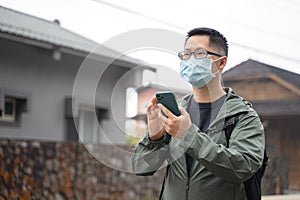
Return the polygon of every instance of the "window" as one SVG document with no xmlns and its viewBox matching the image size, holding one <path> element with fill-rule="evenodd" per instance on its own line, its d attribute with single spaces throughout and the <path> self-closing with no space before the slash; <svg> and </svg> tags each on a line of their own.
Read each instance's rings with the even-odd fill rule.
<svg viewBox="0 0 300 200">
<path fill-rule="evenodd" d="M 82 106 L 80 107 L 79 118 L 79 139 L 84 143 L 99 143 L 100 141 L 100 127 L 97 114 L 97 110 L 95 113 L 95 109 L 92 108 L 94 107 L 86 106 Z"/>
<path fill-rule="evenodd" d="M 127 87 L 126 94 L 126 116 L 129 117 L 135 117 L 133 116 L 137 115 L 137 107 L 138 99 L 138 95 L 135 89 L 131 87 L 129 87 L 128 89 Z"/>
<path fill-rule="evenodd" d="M 97 107 L 90 105 L 86 104 L 85 100 L 75 99 L 71 97 L 65 97 L 65 108 L 66 130 L 66 141 L 79 141 L 85 143 L 97 143 L 97 144 L 101 142 L 100 131 L 100 127 L 101 121 L 108 118 L 108 112 L 106 108 L 101 107 Z"/>
<path fill-rule="evenodd" d="M 29 109 L 30 96 L 22 91 L 18 91 L 0 87 L 0 126 L 4 126 L 17 127 L 21 126 L 21 119 L 22 113 L 27 112 L 28 112 L 30 108 Z"/>
<path fill-rule="evenodd" d="M 2 110 L 0 110 L 0 121 L 7 122 L 16 122 L 16 99 L 10 98 L 4 98 L 4 106 Z"/>
</svg>

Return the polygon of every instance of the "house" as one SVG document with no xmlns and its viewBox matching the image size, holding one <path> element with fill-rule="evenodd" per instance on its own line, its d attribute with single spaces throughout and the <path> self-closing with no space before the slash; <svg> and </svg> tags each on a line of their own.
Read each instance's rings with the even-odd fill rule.
<svg viewBox="0 0 300 200">
<path fill-rule="evenodd" d="M 232 87 L 235 92 L 251 102 L 261 118 L 263 124 L 265 129 L 266 139 L 266 146 L 271 162 L 270 166 L 267 170 L 266 178 L 269 182 L 264 185 L 274 191 L 275 185 L 275 180 L 280 181 L 281 192 L 292 190 L 300 190 L 300 145 L 299 147 L 300 137 L 299 133 L 300 127 L 300 75 L 272 66 L 249 59 L 223 73 L 224 86 Z"/>
<path fill-rule="evenodd" d="M 122 55 L 115 51 L 61 27 L 58 20 L 49 21 L 0 6 L 0 133 L 0 138 L 10 138 L 61 141 L 79 141 L 97 143 L 115 143 L 122 144 L 126 141 L 125 126 L 126 88 L 131 87 L 136 87 L 142 84 L 142 74 L 144 70 L 156 71 L 138 60 Z"/>
</svg>

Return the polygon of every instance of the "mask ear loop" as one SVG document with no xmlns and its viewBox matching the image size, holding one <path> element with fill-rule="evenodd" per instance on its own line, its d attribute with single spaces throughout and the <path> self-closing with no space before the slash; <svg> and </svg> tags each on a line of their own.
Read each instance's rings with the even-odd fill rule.
<svg viewBox="0 0 300 200">
<path fill-rule="evenodd" d="M 215 77 L 216 77 L 216 73 L 217 74 L 221 71 L 218 69 L 215 73 L 211 74 Z M 223 55 L 222 57 L 221 57 L 217 59 L 212 61 L 213 63 L 218 61 L 224 57 Z"/>
<path fill-rule="evenodd" d="M 215 60 L 212 61 L 215 62 L 216 62 L 225 57 L 226 56 L 223 56 Z"/>
<path fill-rule="evenodd" d="M 214 74 L 213 72 L 213 76 L 216 77 L 216 73 L 217 75 L 219 72 L 219 68 Z"/>
</svg>

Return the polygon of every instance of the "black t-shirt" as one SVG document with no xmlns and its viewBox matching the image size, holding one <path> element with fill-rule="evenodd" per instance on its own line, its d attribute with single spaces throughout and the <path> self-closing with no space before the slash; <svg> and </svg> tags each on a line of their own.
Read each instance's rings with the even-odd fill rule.
<svg viewBox="0 0 300 200">
<path fill-rule="evenodd" d="M 205 132 L 211 123 L 216 117 L 219 111 L 225 100 L 226 96 L 224 94 L 223 96 L 216 100 L 217 101 L 206 103 L 200 103 L 196 102 L 194 98 L 191 98 L 187 110 L 188 114 L 189 113 L 191 120 L 193 124 L 197 125 L 202 132 Z M 193 159 L 189 154 L 186 154 L 186 161 L 188 169 L 188 175 L 189 175 L 191 167 L 192 167 Z"/>
</svg>

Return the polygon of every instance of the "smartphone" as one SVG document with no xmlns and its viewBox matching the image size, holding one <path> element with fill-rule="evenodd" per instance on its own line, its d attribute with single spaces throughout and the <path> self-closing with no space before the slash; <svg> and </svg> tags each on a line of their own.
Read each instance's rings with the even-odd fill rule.
<svg viewBox="0 0 300 200">
<path fill-rule="evenodd" d="M 178 116 L 182 115 L 181 114 L 178 107 L 177 102 L 175 98 L 174 93 L 171 91 L 161 91 L 163 92 L 158 92 L 154 95 L 156 95 L 157 102 L 162 104 L 171 111 L 174 115 Z"/>
</svg>

